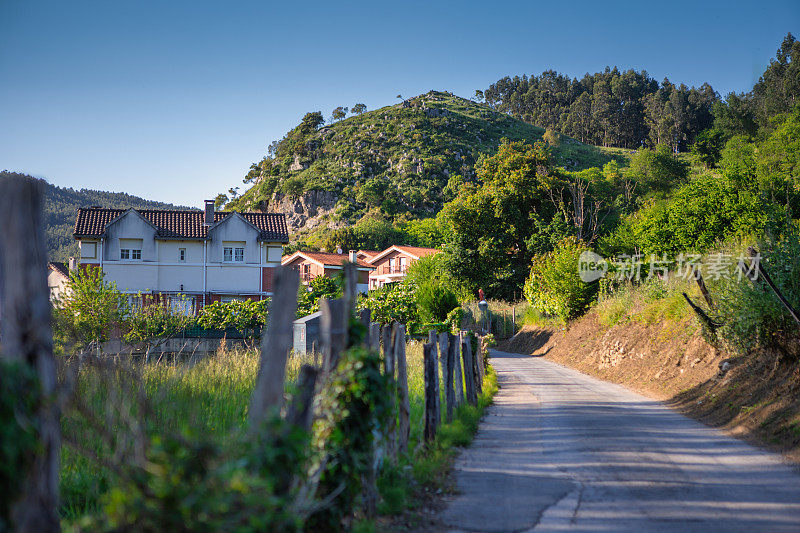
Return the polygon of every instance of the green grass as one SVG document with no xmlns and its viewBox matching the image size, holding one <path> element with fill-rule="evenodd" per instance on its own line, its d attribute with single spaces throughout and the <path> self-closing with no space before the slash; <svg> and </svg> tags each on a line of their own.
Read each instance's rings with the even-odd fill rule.
<svg viewBox="0 0 800 533">
<path fill-rule="evenodd" d="M 693 317 L 693 312 L 684 299 L 681 293 L 686 292 L 691 296 L 697 296 L 698 291 L 695 284 L 682 279 L 673 278 L 668 281 L 652 280 L 639 285 L 623 285 L 610 294 L 601 297 L 595 306 L 600 323 L 607 328 L 619 324 L 634 322 L 647 326 L 666 321 L 677 322 L 687 320 Z"/>
<path fill-rule="evenodd" d="M 202 435 L 222 444 L 246 424 L 248 406 L 258 368 L 257 351 L 236 351 L 230 350 L 192 362 L 164 362 L 138 363 L 122 368 L 84 367 L 76 381 L 77 395 L 86 406 L 80 411 L 67 408 L 62 419 L 62 430 L 67 439 L 78 443 L 90 454 L 105 459 L 116 453 L 130 453 L 137 434 L 136 420 L 147 420 L 142 432 L 148 436 L 171 433 L 181 433 L 187 436 Z M 415 490 L 420 485 L 440 487 L 454 454 L 454 447 L 468 444 L 477 427 L 483 408 L 489 403 L 496 388 L 496 381 L 491 369 L 487 375 L 479 407 L 461 406 L 453 422 L 442 426 L 435 443 L 427 447 L 419 445 L 423 436 L 424 391 L 421 343 L 411 343 L 408 352 L 408 366 L 411 424 L 409 454 L 399 459 L 397 467 L 385 469 L 378 482 L 382 498 L 380 509 L 383 514 L 394 514 L 413 505 Z M 61 515 L 67 525 L 88 514 L 98 511 L 102 495 L 114 484 L 113 471 L 65 444 L 61 454 Z M 287 371 L 287 389 L 292 387 L 301 364 L 312 361 L 291 356 Z M 141 404 L 135 400 L 139 381 L 150 408 L 146 416 L 142 416 Z M 107 429 L 118 441 L 110 445 L 99 435 Z M 361 530 L 369 531 L 369 523 L 360 523 Z M 97 424 L 91 425 L 91 418 L 96 418 Z"/>
</svg>

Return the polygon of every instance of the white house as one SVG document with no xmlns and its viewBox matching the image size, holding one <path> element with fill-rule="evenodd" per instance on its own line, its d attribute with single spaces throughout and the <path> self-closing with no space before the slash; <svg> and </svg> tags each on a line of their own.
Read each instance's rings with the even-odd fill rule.
<svg viewBox="0 0 800 533">
<path fill-rule="evenodd" d="M 272 294 L 273 269 L 280 264 L 284 244 L 289 241 L 285 215 L 276 213 L 215 212 L 213 200 L 205 202 L 205 211 L 196 210 L 188 211 L 87 208 L 79 209 L 73 236 L 79 242 L 81 268 L 100 267 L 106 274 L 106 279 L 115 283 L 122 292 L 128 294 L 132 305 L 142 303 L 138 295 L 145 299 L 159 294 L 171 300 L 173 306 L 193 312 L 212 302 L 236 299 L 261 299 Z"/>
</svg>

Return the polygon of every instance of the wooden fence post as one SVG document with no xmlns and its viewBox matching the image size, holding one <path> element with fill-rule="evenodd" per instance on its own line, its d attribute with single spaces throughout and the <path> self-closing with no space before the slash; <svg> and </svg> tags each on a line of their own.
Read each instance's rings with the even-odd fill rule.
<svg viewBox="0 0 800 533">
<path fill-rule="evenodd" d="M 432 343 L 423 344 L 424 364 L 425 400 L 425 414 L 424 437 L 425 442 L 430 442 L 434 440 L 438 429 L 439 413 L 437 412 L 438 406 L 437 376 L 436 369 L 437 368 L 436 345 Z"/>
<path fill-rule="evenodd" d="M 297 427 L 307 432 L 310 431 L 313 419 L 313 411 L 312 407 L 316 389 L 316 383 L 319 372 L 314 366 L 305 364 L 300 367 L 297 383 L 297 390 L 287 408 L 286 421 L 293 426 Z"/>
<path fill-rule="evenodd" d="M 321 317 L 320 315 L 321 340 L 323 356 L 323 371 L 327 374 L 334 370 L 338 364 L 340 358 L 347 345 L 348 339 L 347 325 L 349 316 L 346 309 L 346 302 L 342 299 L 330 299 L 322 298 L 320 302 Z"/>
<path fill-rule="evenodd" d="M 477 394 L 476 392 L 474 364 L 472 352 L 470 345 L 470 341 L 468 336 L 462 332 L 462 356 L 464 365 L 464 377 L 466 397 L 467 402 L 473 405 L 477 405 Z"/>
<path fill-rule="evenodd" d="M 453 420 L 453 416 L 455 404 L 455 393 L 453 383 L 454 378 L 453 373 L 454 366 L 453 357 L 454 350 L 449 341 L 450 333 L 444 332 L 439 335 L 440 358 L 441 356 L 445 391 L 446 415 L 446 419 L 449 423 Z"/>
<path fill-rule="evenodd" d="M 457 335 L 451 336 L 450 342 L 454 347 L 454 370 L 455 378 L 454 383 L 456 391 L 455 398 L 456 405 L 460 405 L 464 403 L 464 390 L 462 369 L 461 356 L 462 351 L 461 348 L 462 341 L 460 331 Z"/>
<path fill-rule="evenodd" d="M 484 351 L 487 349 L 483 337 L 480 337 L 478 344 L 478 352 L 476 360 L 477 362 L 478 375 L 477 386 L 478 393 L 482 393 L 482 383 L 485 373 L 484 355 Z"/>
<path fill-rule="evenodd" d="M 395 359 L 394 349 L 395 341 L 392 333 L 396 334 L 396 329 L 392 323 L 383 327 L 384 355 L 384 374 L 389 377 L 390 389 L 390 400 L 391 404 L 390 409 L 391 413 L 386 430 L 387 448 L 387 455 L 393 463 L 396 463 L 397 457 L 397 430 L 396 410 Z"/>
<path fill-rule="evenodd" d="M 369 347 L 372 352 L 378 353 L 380 352 L 381 334 L 380 335 L 381 327 L 378 322 L 371 322 L 369 325 Z"/>
<path fill-rule="evenodd" d="M 22 479 L 16 480 L 20 491 L 10 510 L 11 530 L 26 532 L 48 532 L 60 530 L 60 520 L 58 515 L 59 489 L 59 461 L 61 442 L 59 409 L 55 401 L 57 393 L 56 365 L 53 353 L 49 295 L 47 284 L 47 256 L 42 215 L 43 195 L 41 185 L 31 178 L 18 174 L 0 173 L 0 211 L 3 215 L 0 227 L 0 291 L 2 346 L 0 356 L 4 360 L 30 366 L 37 374 L 42 399 L 32 421 L 38 434 L 38 447 Z"/>
<path fill-rule="evenodd" d="M 258 433 L 269 414 L 278 412 L 283 400 L 286 363 L 293 336 L 293 323 L 296 313 L 298 282 L 298 272 L 290 267 L 280 266 L 275 269 L 273 297 L 271 301 L 266 331 L 262 334 L 259 370 L 249 409 L 249 431 L 251 435 Z"/>
<path fill-rule="evenodd" d="M 395 352 L 397 367 L 397 376 L 398 400 L 399 414 L 398 449 L 401 454 L 407 451 L 410 432 L 410 404 L 408 388 L 406 353 L 405 325 L 395 323 L 394 328 Z"/>
<path fill-rule="evenodd" d="M 365 337 L 362 344 L 366 349 L 371 349 L 372 338 L 371 335 L 371 310 L 367 308 L 359 311 L 358 313 L 358 317 L 360 324 L 364 327 L 365 331 Z"/>
<path fill-rule="evenodd" d="M 437 418 L 436 422 L 438 427 L 441 423 L 441 401 L 439 377 L 439 368 L 438 357 L 436 357 L 438 349 L 438 336 L 435 330 L 429 330 L 429 343 L 433 345 L 435 365 L 433 369 L 434 375 L 434 380 L 433 382 L 435 389 L 436 412 Z"/>
</svg>

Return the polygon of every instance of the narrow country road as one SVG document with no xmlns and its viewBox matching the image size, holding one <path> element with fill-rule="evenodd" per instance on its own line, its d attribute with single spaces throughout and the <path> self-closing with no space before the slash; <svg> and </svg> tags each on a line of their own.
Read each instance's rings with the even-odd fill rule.
<svg viewBox="0 0 800 533">
<path fill-rule="evenodd" d="M 502 386 L 473 443 L 455 462 L 458 495 L 453 496 L 440 518 L 450 531 L 749 531 L 800 531 L 800 473 L 777 456 L 760 450 L 692 420 L 657 402 L 618 386 L 585 375 L 541 358 L 494 351 L 492 362 Z"/>
</svg>

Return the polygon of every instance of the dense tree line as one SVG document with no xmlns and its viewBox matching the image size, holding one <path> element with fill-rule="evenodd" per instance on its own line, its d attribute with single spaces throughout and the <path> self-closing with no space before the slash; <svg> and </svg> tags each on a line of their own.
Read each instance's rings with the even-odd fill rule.
<svg viewBox="0 0 800 533">
<path fill-rule="evenodd" d="M 607 67 L 604 71 L 586 75 L 581 79 L 572 79 L 551 69 L 538 76 L 503 77 L 482 93 L 487 103 L 498 110 L 539 126 L 555 130 L 589 144 L 630 148 L 667 144 L 676 152 L 685 151 L 699 132 L 711 126 L 713 118 L 710 110 L 719 97 L 712 87 L 707 83 L 698 88 L 674 84 L 665 78 L 660 84 L 645 71 L 611 69 Z"/>
</svg>

